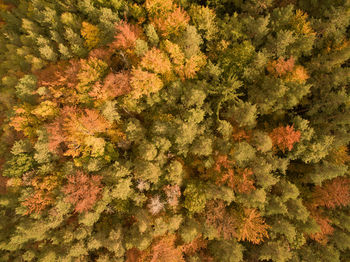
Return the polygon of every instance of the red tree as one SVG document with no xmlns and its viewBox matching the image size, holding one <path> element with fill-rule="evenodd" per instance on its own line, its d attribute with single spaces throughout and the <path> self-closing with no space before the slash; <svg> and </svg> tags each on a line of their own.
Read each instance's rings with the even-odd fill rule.
<svg viewBox="0 0 350 262">
<path fill-rule="evenodd" d="M 66 201 L 75 205 L 75 212 L 81 213 L 90 209 L 91 209 L 94 204 L 98 199 L 100 193 L 102 189 L 101 181 L 102 177 L 100 176 L 89 176 L 81 171 L 79 171 L 74 175 L 68 176 L 68 183 L 64 186 L 63 191 L 66 195 Z"/>
<path fill-rule="evenodd" d="M 321 206 L 329 208 L 334 208 L 342 206 L 346 206 L 350 204 L 350 179 L 343 177 L 339 177 L 327 182 L 322 186 L 316 186 L 313 195 L 313 206 L 316 207 Z"/>
<path fill-rule="evenodd" d="M 274 146 L 277 147 L 284 152 L 285 152 L 286 148 L 290 151 L 292 150 L 294 143 L 299 142 L 300 140 L 301 135 L 300 131 L 294 131 L 294 129 L 293 124 L 292 126 L 288 126 L 284 127 L 283 126 L 273 129 L 271 133 L 269 135 L 271 138 Z"/>
<path fill-rule="evenodd" d="M 293 71 L 295 61 L 293 57 L 288 58 L 290 59 L 285 60 L 284 58 L 280 57 L 278 60 L 271 62 L 268 64 L 267 69 L 270 73 L 277 77 L 280 77 L 288 73 Z"/>
<path fill-rule="evenodd" d="M 214 171 L 220 174 L 216 180 L 216 184 L 221 185 L 225 184 L 231 188 L 236 192 L 243 193 L 249 193 L 255 189 L 254 184 L 254 180 L 250 179 L 253 173 L 250 169 L 246 169 L 242 170 L 236 167 L 234 161 L 228 160 L 227 155 L 219 155 L 214 166 Z"/>
</svg>

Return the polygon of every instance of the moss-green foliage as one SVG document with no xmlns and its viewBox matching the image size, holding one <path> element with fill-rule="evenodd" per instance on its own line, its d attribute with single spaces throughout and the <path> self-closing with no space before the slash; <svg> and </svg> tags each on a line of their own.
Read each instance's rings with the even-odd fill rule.
<svg viewBox="0 0 350 262">
<path fill-rule="evenodd" d="M 342 262 L 350 261 L 350 181 L 349 177 L 350 109 L 350 68 L 349 1 L 343 0 L 247 0 L 175 0 L 56 0 L 0 0 L 0 261 L 136 261 L 221 261 L 226 262 L 261 261 L 283 262 L 312 261 Z"/>
</svg>

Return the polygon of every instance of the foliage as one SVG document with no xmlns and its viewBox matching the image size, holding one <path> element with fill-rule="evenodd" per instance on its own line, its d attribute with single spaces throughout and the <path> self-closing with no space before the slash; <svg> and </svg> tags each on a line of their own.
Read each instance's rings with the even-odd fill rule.
<svg viewBox="0 0 350 262">
<path fill-rule="evenodd" d="M 68 179 L 67 184 L 63 187 L 62 191 L 66 196 L 66 201 L 73 204 L 75 212 L 81 213 L 87 211 L 92 208 L 95 202 L 97 201 L 102 188 L 100 180 L 103 178 L 95 175 L 90 177 L 82 172 L 83 171 L 78 171 L 76 174 L 68 176 L 67 179 Z"/>
<path fill-rule="evenodd" d="M 330 181 L 329 181 L 322 186 L 316 186 L 313 193 L 313 203 L 312 201 L 313 206 L 318 207 L 334 208 L 340 206 L 347 206 L 350 202 L 350 179 L 342 177 L 338 177 Z"/>
<path fill-rule="evenodd" d="M 349 167 L 350 119 L 349 72 L 349 1 L 265 0 L 144 0 L 76 0 L 0 0 L 0 261 L 149 261 L 233 262 L 248 261 L 327 261 L 338 262 L 349 261 L 350 222 L 349 217 L 350 192 Z"/>
<path fill-rule="evenodd" d="M 273 129 L 271 133 L 270 134 L 271 140 L 272 138 L 273 145 L 277 147 L 284 152 L 287 148 L 290 152 L 293 148 L 294 143 L 299 142 L 301 134 L 300 131 L 294 131 L 294 127 L 292 126 L 288 126 L 284 127 L 280 127 Z"/>
<path fill-rule="evenodd" d="M 91 49 L 95 47 L 99 44 L 100 41 L 99 36 L 99 31 L 97 27 L 89 23 L 84 21 L 82 24 L 81 33 L 85 40 L 86 46 L 90 49 Z"/>
<path fill-rule="evenodd" d="M 244 216 L 243 222 L 239 230 L 239 235 L 238 239 L 241 240 L 246 240 L 256 244 L 258 244 L 262 242 L 264 237 L 268 237 L 268 233 L 267 230 L 270 226 L 267 225 L 261 217 L 259 213 L 254 209 L 245 209 L 244 212 Z"/>
</svg>

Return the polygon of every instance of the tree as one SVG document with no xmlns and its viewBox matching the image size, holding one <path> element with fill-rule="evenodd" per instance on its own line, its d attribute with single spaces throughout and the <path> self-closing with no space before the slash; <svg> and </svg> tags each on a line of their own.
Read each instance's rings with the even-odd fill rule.
<svg viewBox="0 0 350 262">
<path fill-rule="evenodd" d="M 323 207 L 330 208 L 334 209 L 336 207 L 347 206 L 350 202 L 350 179 L 343 177 L 338 177 L 329 181 L 328 181 L 321 186 L 316 186 L 313 193 L 313 198 L 312 205 L 316 207 Z"/>
<path fill-rule="evenodd" d="M 227 240 L 239 237 L 238 236 L 238 222 L 236 218 L 226 210 L 224 201 L 221 200 L 217 201 L 212 200 L 207 203 L 206 208 L 206 223 L 211 226 L 215 228 L 220 236 Z"/>
<path fill-rule="evenodd" d="M 349 261 L 348 242 L 350 229 L 349 156 L 347 151 L 350 139 L 349 57 L 349 1 L 315 0 L 311 1 L 295 0 L 219 0 L 198 1 L 180 0 L 82 0 L 78 1 L 56 0 L 0 0 L 0 174 L 0 257 L 5 261 L 153 261 L 230 262 L 267 260 L 276 262 L 293 261 Z"/>
<path fill-rule="evenodd" d="M 148 95 L 151 93 L 157 92 L 158 91 L 163 87 L 163 83 L 161 79 L 154 73 L 148 72 L 149 71 L 144 71 L 140 68 L 135 69 L 134 67 L 131 72 L 131 77 L 130 84 L 133 89 L 132 90 L 132 95 L 135 99 L 139 98 L 143 95 Z"/>
<path fill-rule="evenodd" d="M 102 189 L 101 181 L 102 177 L 97 175 L 89 176 L 81 171 L 77 171 L 76 174 L 67 177 L 67 184 L 63 187 L 62 191 L 66 196 L 66 201 L 74 205 L 74 211 L 78 213 L 82 213 L 90 210 L 98 199 L 100 193 Z"/>
<path fill-rule="evenodd" d="M 54 202 L 54 197 L 52 193 L 52 192 L 58 185 L 57 177 L 53 176 L 51 177 L 46 177 L 40 181 L 41 179 L 37 177 L 34 178 L 30 181 L 29 182 L 34 189 L 34 192 L 26 198 L 22 205 L 26 207 L 27 209 L 26 213 L 24 214 L 27 215 L 33 213 L 33 212 L 38 213 L 45 209 Z M 30 176 L 29 174 L 26 176 Z"/>
<path fill-rule="evenodd" d="M 91 49 L 95 47 L 99 44 L 100 41 L 99 36 L 99 29 L 95 26 L 89 23 L 84 21 L 82 24 L 81 33 L 82 36 L 84 37 L 86 45 L 89 49 Z"/>
<path fill-rule="evenodd" d="M 117 24 L 116 24 L 115 28 L 118 33 L 114 36 L 115 40 L 110 44 L 110 48 L 117 49 L 121 48 L 122 49 L 126 50 L 135 47 L 136 41 L 139 38 L 140 34 L 140 30 L 139 28 L 124 21 L 122 21 Z"/>
<path fill-rule="evenodd" d="M 293 148 L 294 143 L 299 142 L 301 135 L 300 131 L 294 131 L 294 126 L 292 125 L 293 126 L 289 126 L 283 127 L 283 126 L 273 129 L 270 135 L 271 138 L 274 146 L 277 147 L 284 152 L 287 148 L 290 152 Z"/>
<path fill-rule="evenodd" d="M 256 209 L 246 209 L 248 208 L 244 209 L 244 217 L 241 225 L 239 229 L 238 238 L 238 240 L 246 240 L 251 242 L 255 244 L 258 244 L 262 242 L 264 237 L 268 238 L 269 236 L 267 231 L 270 227 L 269 225 L 265 224 L 265 222 Z"/>
<path fill-rule="evenodd" d="M 290 58 L 286 60 L 281 57 L 278 60 L 270 62 L 267 66 L 267 71 L 276 77 L 280 77 L 288 73 L 293 71 L 295 61 L 293 57 L 290 57 Z"/>
</svg>

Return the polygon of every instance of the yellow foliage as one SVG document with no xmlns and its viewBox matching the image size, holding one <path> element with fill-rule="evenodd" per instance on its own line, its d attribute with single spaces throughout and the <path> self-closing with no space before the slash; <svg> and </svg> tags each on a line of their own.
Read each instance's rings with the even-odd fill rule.
<svg viewBox="0 0 350 262">
<path fill-rule="evenodd" d="M 347 146 L 340 146 L 340 147 L 333 151 L 331 152 L 333 153 L 329 154 L 331 161 L 339 165 L 344 165 L 346 162 L 350 162 L 350 156 L 348 152 Z"/>
<path fill-rule="evenodd" d="M 113 143 L 117 143 L 124 139 L 126 139 L 126 135 L 115 125 L 113 127 L 108 129 L 106 133 Z"/>
<path fill-rule="evenodd" d="M 9 125 L 15 128 L 15 130 L 19 132 L 23 132 L 24 135 L 30 138 L 32 138 L 36 136 L 36 130 L 40 122 L 39 121 L 32 113 L 33 109 L 33 107 L 27 104 L 25 104 L 20 107 L 14 106 L 15 111 L 15 115 L 11 118 Z"/>
<path fill-rule="evenodd" d="M 147 51 L 143 58 L 142 59 L 140 65 L 144 68 L 146 69 L 154 72 L 163 75 L 169 74 L 171 71 L 171 64 L 169 59 L 166 54 L 165 54 L 160 50 L 156 48 L 152 48 L 151 50 Z"/>
<path fill-rule="evenodd" d="M 39 117 L 45 120 L 50 118 L 51 117 L 55 116 L 58 112 L 57 104 L 51 101 L 47 100 L 42 102 L 31 112 L 36 116 Z"/>
<path fill-rule="evenodd" d="M 177 72 L 182 80 L 189 79 L 191 79 L 195 77 L 197 72 L 199 71 L 201 67 L 203 67 L 206 63 L 206 58 L 204 54 L 200 53 L 199 55 L 195 55 L 186 60 L 186 62 L 184 66 L 178 68 L 181 70 L 177 70 Z"/>
<path fill-rule="evenodd" d="M 159 91 L 163 86 L 163 83 L 159 77 L 154 73 L 148 72 L 143 70 L 139 68 L 136 69 L 134 68 L 131 73 L 132 75 L 130 83 L 133 89 L 132 92 L 132 97 L 137 99 L 138 98 L 145 94 L 146 95 Z"/>
<path fill-rule="evenodd" d="M 177 34 L 185 29 L 190 19 L 189 16 L 186 11 L 185 11 L 179 7 L 178 6 L 175 10 L 170 13 L 165 17 L 157 17 L 153 19 L 153 23 L 158 30 L 161 31 L 161 35 L 165 37 L 169 35 L 170 34 Z"/>
<path fill-rule="evenodd" d="M 146 0 L 145 5 L 146 9 L 149 13 L 150 15 L 155 16 L 166 16 L 173 8 L 173 0 Z"/>
<path fill-rule="evenodd" d="M 193 22 L 198 30 L 203 30 L 205 33 L 205 38 L 208 40 L 212 40 L 215 34 L 217 33 L 218 29 L 215 19 L 216 19 L 216 16 L 215 11 L 206 6 L 201 6 L 193 5 L 191 8 L 190 12 L 191 18 Z"/>
<path fill-rule="evenodd" d="M 169 122 L 173 120 L 174 120 L 174 116 L 171 114 L 160 114 L 158 115 L 153 115 L 151 119 L 154 121 L 157 120 L 162 121 Z"/>
<path fill-rule="evenodd" d="M 185 56 L 180 47 L 176 44 L 168 40 L 166 40 L 165 43 L 165 49 L 168 54 L 169 54 L 172 61 L 175 65 L 182 65 L 184 64 Z"/>
<path fill-rule="evenodd" d="M 303 12 L 303 11 L 298 9 L 297 11 L 296 9 L 296 13 L 292 18 L 290 22 L 294 28 L 294 30 L 300 34 L 301 34 L 309 36 L 315 36 L 316 34 L 313 30 L 309 21 L 307 21 L 308 15 L 308 14 Z"/>
<path fill-rule="evenodd" d="M 11 178 L 7 180 L 7 181 L 6 187 L 15 187 L 13 188 L 20 187 L 22 185 L 22 181 L 21 178 Z"/>
<path fill-rule="evenodd" d="M 97 58 L 92 57 L 87 60 L 85 59 L 81 59 L 81 67 L 79 72 L 76 77 L 79 81 L 79 83 L 77 86 L 78 92 L 83 92 L 90 88 L 86 88 L 86 86 L 95 82 L 101 78 L 108 67 L 107 63 Z"/>
<path fill-rule="evenodd" d="M 92 49 L 98 45 L 100 41 L 99 34 L 99 29 L 95 26 L 89 23 L 84 21 L 85 22 L 82 22 L 81 34 L 85 40 L 85 45 L 90 49 Z"/>
</svg>

